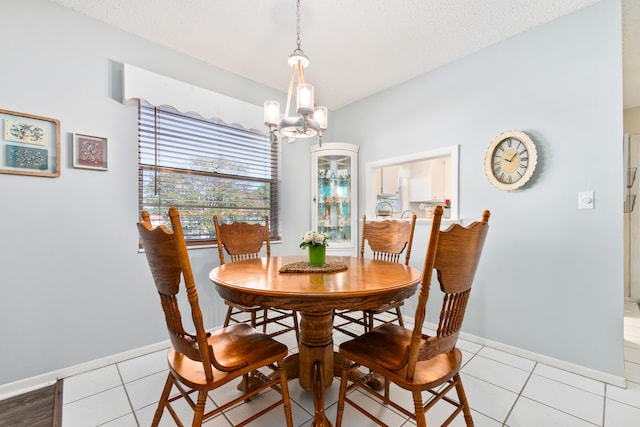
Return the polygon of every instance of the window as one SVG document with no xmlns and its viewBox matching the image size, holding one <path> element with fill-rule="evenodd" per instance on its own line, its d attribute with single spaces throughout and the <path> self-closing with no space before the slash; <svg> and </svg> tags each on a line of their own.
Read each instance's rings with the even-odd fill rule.
<svg viewBox="0 0 640 427">
<path fill-rule="evenodd" d="M 189 114 L 183 114 L 170 107 L 154 107 L 141 100 L 139 106 L 138 138 L 139 148 L 139 211 L 148 210 L 154 225 L 170 223 L 167 216 L 169 207 L 174 206 L 180 210 L 185 237 L 189 244 L 210 243 L 216 238 L 212 215 L 218 215 L 222 221 L 264 222 L 264 216 L 268 214 L 272 239 L 278 239 L 279 161 L 277 144 L 272 144 L 268 134 Z"/>
</svg>

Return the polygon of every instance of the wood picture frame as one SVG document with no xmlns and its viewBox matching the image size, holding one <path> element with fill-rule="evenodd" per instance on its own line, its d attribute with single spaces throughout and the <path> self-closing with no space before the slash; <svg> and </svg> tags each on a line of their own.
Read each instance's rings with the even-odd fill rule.
<svg viewBox="0 0 640 427">
<path fill-rule="evenodd" d="M 74 133 L 73 136 L 73 167 L 78 168 L 108 171 L 108 147 L 107 138 Z"/>
<path fill-rule="evenodd" d="M 0 173 L 48 177 L 60 177 L 60 122 L 56 119 L 0 109 Z"/>
</svg>

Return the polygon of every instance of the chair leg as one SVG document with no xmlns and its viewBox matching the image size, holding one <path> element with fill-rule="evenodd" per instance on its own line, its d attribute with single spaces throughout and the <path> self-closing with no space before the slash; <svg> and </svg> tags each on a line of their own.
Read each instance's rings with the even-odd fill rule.
<svg viewBox="0 0 640 427">
<path fill-rule="evenodd" d="M 251 317 L 250 324 L 252 328 L 255 328 L 256 326 L 256 312 L 257 311 L 253 310 L 251 312 Z"/>
<path fill-rule="evenodd" d="M 173 376 L 169 373 L 159 401 L 152 423 L 151 427 L 156 427 L 158 426 L 169 397 L 170 392 L 174 382 Z"/>
<path fill-rule="evenodd" d="M 363 319 L 365 327 L 365 333 L 370 332 L 374 327 L 374 314 L 371 312 L 363 312 Z"/>
<path fill-rule="evenodd" d="M 192 423 L 192 427 L 200 427 L 202 424 L 204 413 L 205 405 L 208 393 L 207 391 L 199 391 L 196 406 L 194 409 L 194 417 Z"/>
<path fill-rule="evenodd" d="M 280 385 L 283 402 L 285 416 L 287 427 L 293 427 L 292 415 L 292 411 L 290 403 L 290 398 L 286 373 L 285 365 L 283 360 L 278 362 L 278 370 L 280 377 Z"/>
<path fill-rule="evenodd" d="M 263 311 L 263 317 L 262 321 L 263 327 L 263 333 L 266 334 L 267 334 L 268 315 L 268 309 L 265 308 Z"/>
<path fill-rule="evenodd" d="M 345 358 L 343 361 L 343 364 L 341 374 L 341 378 L 338 403 L 336 419 L 336 427 L 341 427 L 342 419 L 345 405 L 345 401 L 348 377 L 348 370 L 351 362 Z"/>
<path fill-rule="evenodd" d="M 390 383 L 389 379 L 385 377 L 384 380 L 384 395 L 386 399 L 390 399 Z"/>
<path fill-rule="evenodd" d="M 228 327 L 231 319 L 232 311 L 233 310 L 232 306 L 228 306 L 228 308 L 225 319 L 223 327 Z"/>
<path fill-rule="evenodd" d="M 396 310 L 398 322 L 401 327 L 404 327 L 404 323 L 400 307 L 396 307 Z"/>
<path fill-rule="evenodd" d="M 459 373 L 454 376 L 454 380 L 456 385 L 456 389 L 460 403 L 462 407 L 464 417 L 467 427 L 473 427 L 474 425 L 469 405 Z"/>
<path fill-rule="evenodd" d="M 248 393 L 251 389 L 251 373 L 247 373 L 243 375 L 241 383 L 237 386 L 237 389 L 245 393 Z M 246 403 L 250 402 L 251 398 L 248 398 L 243 401 Z"/>
<path fill-rule="evenodd" d="M 292 311 L 292 314 L 294 326 L 294 330 L 296 337 L 296 341 L 299 345 L 300 340 L 299 339 L 299 326 L 298 322 L 297 311 L 293 310 L 295 311 Z"/>
<path fill-rule="evenodd" d="M 417 427 L 427 427 L 424 408 L 422 400 L 422 393 L 420 390 L 412 391 L 413 396 L 415 412 Z"/>
</svg>

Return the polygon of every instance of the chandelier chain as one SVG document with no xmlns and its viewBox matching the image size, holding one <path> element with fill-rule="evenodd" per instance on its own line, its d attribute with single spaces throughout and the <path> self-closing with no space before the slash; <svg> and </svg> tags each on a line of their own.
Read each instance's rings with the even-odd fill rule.
<svg viewBox="0 0 640 427">
<path fill-rule="evenodd" d="M 276 139 L 275 131 L 288 138 L 305 138 L 317 136 L 320 144 L 323 131 L 327 130 L 327 115 L 328 111 L 325 106 L 314 106 L 314 96 L 313 85 L 306 83 L 304 73 L 305 67 L 309 65 L 309 60 L 304 54 L 301 47 L 301 0 L 296 0 L 296 47 L 287 62 L 291 66 L 291 70 L 284 117 L 280 120 L 280 104 L 276 101 L 265 101 L 264 123 L 269 127 L 274 143 Z M 293 97 L 294 85 L 298 81 L 296 98 L 297 104 L 295 115 L 289 115 Z"/>
<path fill-rule="evenodd" d="M 297 49 L 294 52 L 294 54 L 304 54 L 301 48 L 300 31 L 301 33 L 300 26 L 300 0 L 297 0 L 296 8 L 296 24 L 297 22 L 296 29 L 297 37 L 296 41 L 297 45 Z"/>
</svg>

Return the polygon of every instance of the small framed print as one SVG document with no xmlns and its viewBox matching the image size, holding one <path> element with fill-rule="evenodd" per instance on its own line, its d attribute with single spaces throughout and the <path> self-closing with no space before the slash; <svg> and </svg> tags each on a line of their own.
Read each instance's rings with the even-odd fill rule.
<svg viewBox="0 0 640 427">
<path fill-rule="evenodd" d="M 86 135 L 73 133 L 73 166 L 76 168 L 81 168 L 99 170 L 104 171 L 108 170 L 108 159 L 107 138 Z"/>
<path fill-rule="evenodd" d="M 60 166 L 59 121 L 60 120 L 5 110 L 0 110 L 0 165 L 0 173 L 52 177 L 58 177 L 60 173 Z"/>
</svg>

